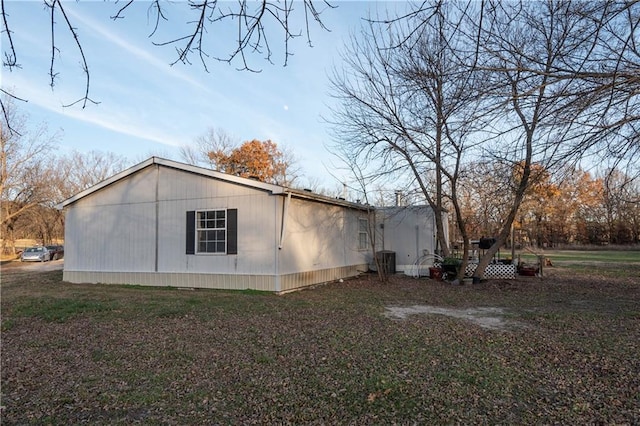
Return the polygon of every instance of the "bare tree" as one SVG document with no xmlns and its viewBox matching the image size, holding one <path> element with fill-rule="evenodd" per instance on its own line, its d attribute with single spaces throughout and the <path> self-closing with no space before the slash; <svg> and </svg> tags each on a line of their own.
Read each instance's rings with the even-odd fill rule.
<svg viewBox="0 0 640 426">
<path fill-rule="evenodd" d="M 54 166 L 47 175 L 49 190 L 47 199 L 40 202 L 38 206 L 30 211 L 16 223 L 16 229 L 20 230 L 22 234 L 40 240 L 44 244 L 49 243 L 54 240 L 64 239 L 64 215 L 62 211 L 57 209 L 56 205 L 60 202 L 100 182 L 125 169 L 128 163 L 125 158 L 113 153 L 94 151 L 83 153 L 74 151 L 69 154 L 56 157 Z"/>
<path fill-rule="evenodd" d="M 380 175 L 409 176 L 411 184 L 420 187 L 429 204 L 437 211 L 442 208 L 439 200 L 445 199 L 453 209 L 464 245 L 463 260 L 467 258 L 469 234 L 457 191 L 464 189 L 459 180 L 473 160 L 483 159 L 502 177 L 501 216 L 495 243 L 480 261 L 473 280 L 482 278 L 485 268 L 507 238 L 526 193 L 534 182 L 532 166 L 535 162 L 548 171 L 577 161 L 589 154 L 606 155 L 630 163 L 638 149 L 637 107 L 639 65 L 637 48 L 638 2 L 602 2 L 593 4 L 581 2 L 489 2 L 424 2 L 403 16 L 371 20 L 369 29 L 344 56 L 348 71 L 334 74 L 334 90 L 343 107 L 334 112 L 334 121 L 339 127 L 338 147 L 370 165 L 371 177 Z"/>
<path fill-rule="evenodd" d="M 61 156 L 57 158 L 56 172 L 52 179 L 52 183 L 55 190 L 51 202 L 58 203 L 108 178 L 125 169 L 129 164 L 126 158 L 111 152 L 91 151 L 83 153 L 78 151 L 74 151 L 66 156 Z"/>
<path fill-rule="evenodd" d="M 228 154 L 231 150 L 239 145 L 240 141 L 239 139 L 230 135 L 222 128 L 209 127 L 204 134 L 196 138 L 194 144 L 180 146 L 180 158 L 186 163 L 199 166 L 218 170 L 219 168 L 213 159 L 208 154 L 212 152 L 218 152 Z"/>
<path fill-rule="evenodd" d="M 359 228 L 359 235 L 363 235 L 366 233 L 366 242 L 358 241 L 360 248 L 365 247 L 365 242 L 370 251 L 371 261 L 374 266 L 379 279 L 382 283 L 387 283 L 388 279 L 387 266 L 381 257 L 376 254 L 379 247 L 378 216 L 373 206 L 378 204 L 374 203 L 372 199 L 376 197 L 371 195 L 370 188 L 375 180 L 365 173 L 361 165 L 357 156 L 347 156 L 342 159 L 351 175 L 352 179 L 348 184 L 344 183 L 345 193 L 348 188 L 356 193 L 357 202 L 366 206 L 367 210 L 366 224 L 359 219 L 358 226 L 366 229 Z M 347 193 L 342 195 L 346 197 Z"/>
<path fill-rule="evenodd" d="M 606 177 L 603 179 L 602 206 L 606 220 L 608 233 L 608 242 L 614 244 L 637 244 L 640 240 L 640 204 L 636 203 L 640 196 L 640 184 L 636 181 L 629 183 L 629 177 L 614 169 L 606 172 Z"/>
<path fill-rule="evenodd" d="M 284 66 L 291 54 L 290 42 L 304 34 L 308 44 L 312 46 L 311 29 L 314 22 L 323 30 L 327 30 L 321 18 L 322 13 L 328 8 L 335 8 L 326 0 L 275 1 L 269 0 L 256 1 L 242 0 L 232 3 L 220 0 L 190 0 L 178 6 L 190 10 L 195 19 L 186 22 L 187 28 L 184 34 L 167 40 L 157 40 L 158 30 L 164 25 L 169 25 L 177 19 L 171 16 L 170 5 L 159 0 L 152 0 L 145 14 L 154 23 L 149 36 L 155 46 L 175 46 L 176 58 L 172 65 L 178 62 L 190 64 L 194 54 L 207 72 L 209 59 L 240 64 L 238 69 L 259 72 L 260 68 L 253 65 L 249 59 L 253 55 L 263 56 L 266 61 L 272 63 L 273 52 L 271 41 L 276 33 L 280 30 L 284 49 Z M 49 72 L 50 84 L 53 88 L 58 75 L 56 64 L 57 55 L 60 51 L 56 39 L 59 29 L 57 25 L 61 23 L 64 32 L 68 32 L 74 40 L 85 78 L 83 96 L 67 105 L 81 104 L 84 109 L 88 103 L 98 103 L 90 98 L 90 74 L 84 46 L 80 38 L 81 30 L 67 12 L 68 3 L 58 0 L 45 0 L 44 5 L 50 17 L 51 40 L 51 63 Z M 14 42 L 13 34 L 17 30 L 11 19 L 11 5 L 9 1 L 0 0 L 3 34 L 6 41 L 3 51 L 3 67 L 13 70 L 20 69 L 19 52 Z M 125 18 L 128 13 L 136 13 L 133 0 L 114 4 L 114 12 L 111 18 L 115 21 Z M 230 26 L 235 27 L 237 36 L 235 40 L 220 40 L 217 34 Z M 209 54 L 218 45 L 227 46 L 232 46 L 226 54 Z M 6 110 L 2 99 L 2 110 Z M 18 29 L 28 31 L 27 27 Z"/>
<path fill-rule="evenodd" d="M 635 149 L 637 133 L 629 130 L 637 127 L 637 111 L 628 106 L 637 104 L 639 60 L 634 40 L 639 6 L 634 3 L 597 3 L 544 1 L 511 3 L 487 2 L 482 9 L 483 19 L 470 19 L 468 23 L 475 24 L 469 32 L 479 53 L 475 69 L 487 72 L 492 84 L 486 95 L 497 101 L 503 108 L 494 111 L 493 130 L 488 136 L 494 142 L 486 153 L 507 164 L 519 165 L 520 171 L 512 187 L 513 198 L 494 245 L 480 261 L 474 278 L 480 278 L 492 257 L 507 238 L 514 219 L 531 182 L 532 163 L 537 163 L 550 170 L 582 158 L 592 149 L 602 155 L 602 138 L 607 136 L 609 150 L 613 145 L 622 158 L 630 159 L 629 151 Z M 608 116 L 618 109 L 611 104 L 623 103 L 622 117 L 610 122 Z"/>
<path fill-rule="evenodd" d="M 42 125 L 31 131 L 27 128 L 27 118 L 18 112 L 13 101 L 6 97 L 4 101 L 6 112 L 0 124 L 0 183 L 1 227 L 4 251 L 8 243 L 13 250 L 14 244 L 14 233 L 16 220 L 22 215 L 51 199 L 51 168 L 52 151 L 57 139 L 57 135 L 52 135 L 48 133 L 46 126 Z M 8 122 L 12 122 L 13 131 L 9 130 Z"/>
<path fill-rule="evenodd" d="M 368 179 L 390 178 L 397 183 L 404 182 L 409 192 L 415 187 L 435 212 L 438 241 L 444 256 L 450 255 L 442 220 L 445 204 L 452 206 L 467 246 L 469 241 L 458 201 L 458 181 L 464 154 L 473 148 L 476 143 L 468 138 L 474 127 L 482 125 L 482 119 L 477 113 L 480 73 L 474 74 L 465 62 L 473 58 L 461 51 L 458 44 L 465 36 L 452 18 L 449 3 L 437 1 L 430 8 L 399 20 L 372 19 L 360 38 L 354 38 L 348 51 L 343 55 L 347 70 L 342 73 L 335 71 L 332 82 L 335 96 L 342 104 L 333 113 L 333 122 L 337 128 L 335 149 L 345 157 L 368 165 Z"/>
</svg>

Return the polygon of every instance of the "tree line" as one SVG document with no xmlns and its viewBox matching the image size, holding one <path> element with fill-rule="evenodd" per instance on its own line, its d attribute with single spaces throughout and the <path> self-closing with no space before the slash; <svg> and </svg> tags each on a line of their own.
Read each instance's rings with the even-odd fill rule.
<svg viewBox="0 0 640 426">
<path fill-rule="evenodd" d="M 59 202 L 103 180 L 125 168 L 129 160 L 112 153 L 92 151 L 87 153 L 74 152 L 64 153 L 57 152 L 58 143 L 61 136 L 59 132 L 50 132 L 45 124 L 33 126 L 28 122 L 28 117 L 20 113 L 12 99 L 5 97 L 5 113 L 0 126 L 0 194 L 1 207 L 0 211 L 1 223 L 2 253 L 14 253 L 16 239 L 35 239 L 44 245 L 64 238 L 64 214 L 54 207 Z"/>
<path fill-rule="evenodd" d="M 630 181 L 628 176 L 615 169 L 604 171 L 599 175 L 569 165 L 553 174 L 537 165 L 533 165 L 533 181 L 526 193 L 513 223 L 512 233 L 507 242 L 521 248 L 526 247 L 543 248 L 564 247 L 580 245 L 640 245 L 640 205 L 637 201 L 640 197 L 640 186 L 637 181 Z M 474 173 L 466 176 L 460 196 L 463 214 L 469 234 L 477 238 L 495 236 L 500 229 L 502 214 L 495 206 L 506 201 L 502 192 L 498 191 L 488 164 L 475 164 Z M 456 242 L 458 224 L 452 224 L 450 240 Z"/>
</svg>

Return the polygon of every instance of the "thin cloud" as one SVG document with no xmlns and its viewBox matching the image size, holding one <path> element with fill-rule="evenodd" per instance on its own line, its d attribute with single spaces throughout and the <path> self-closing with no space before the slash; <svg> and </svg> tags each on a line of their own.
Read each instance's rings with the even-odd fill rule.
<svg viewBox="0 0 640 426">
<path fill-rule="evenodd" d="M 103 38 L 128 52 L 140 60 L 153 67 L 173 77 L 188 83 L 201 90 L 212 93 L 205 85 L 159 59 L 147 51 L 132 44 L 128 41 L 122 38 L 99 23 L 91 18 L 84 15 L 68 5 L 66 12 L 76 20 L 82 22 L 85 28 L 87 28 L 103 37 Z"/>
<path fill-rule="evenodd" d="M 114 132 L 170 146 L 180 146 L 180 137 L 168 135 L 166 128 L 131 120 L 132 115 L 125 111 L 119 112 L 114 111 L 105 105 L 93 106 L 84 109 L 76 108 L 63 108 L 59 99 L 69 98 L 72 96 L 58 89 L 53 93 L 49 91 L 44 92 L 14 72 L 9 79 L 5 79 L 8 87 L 20 87 L 20 97 L 28 99 L 29 103 L 56 114 L 82 122 L 89 123 Z"/>
</svg>

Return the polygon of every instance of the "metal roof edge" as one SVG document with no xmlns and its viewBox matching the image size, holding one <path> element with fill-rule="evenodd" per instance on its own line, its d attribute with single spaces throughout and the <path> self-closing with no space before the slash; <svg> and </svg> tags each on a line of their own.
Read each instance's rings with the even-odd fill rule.
<svg viewBox="0 0 640 426">
<path fill-rule="evenodd" d="M 284 190 L 288 193 L 289 191 L 295 198 L 305 199 L 322 203 L 345 207 L 350 208 L 361 210 L 375 210 L 374 206 L 351 202 L 343 199 L 329 197 L 324 195 L 318 194 L 305 190 L 296 189 L 292 188 L 287 188 Z"/>
<path fill-rule="evenodd" d="M 95 192 L 143 169 L 153 164 L 154 164 L 156 157 L 152 157 L 144 161 L 126 169 L 94 185 L 64 200 L 56 205 L 57 210 L 61 210 L 65 207 Z"/>
<path fill-rule="evenodd" d="M 252 179 L 237 176 L 221 172 L 214 170 L 162 158 L 154 157 L 155 161 L 154 163 L 168 167 L 201 175 L 206 176 L 233 183 L 254 188 L 268 191 L 275 194 L 279 194 L 284 192 L 286 188 L 279 185 L 267 183 Z"/>
</svg>

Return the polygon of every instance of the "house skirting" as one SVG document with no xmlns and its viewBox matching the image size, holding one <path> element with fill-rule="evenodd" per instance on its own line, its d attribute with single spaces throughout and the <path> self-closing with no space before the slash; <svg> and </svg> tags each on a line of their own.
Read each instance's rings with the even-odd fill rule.
<svg viewBox="0 0 640 426">
<path fill-rule="evenodd" d="M 362 272 L 367 270 L 367 264 L 332 268 L 281 275 L 252 275 L 230 274 L 190 273 L 144 272 L 76 271 L 64 270 L 62 280 L 73 283 L 91 283 L 137 285 L 146 286 L 238 290 L 248 289 L 281 293 L 292 291 L 305 287 L 355 276 Z"/>
</svg>

